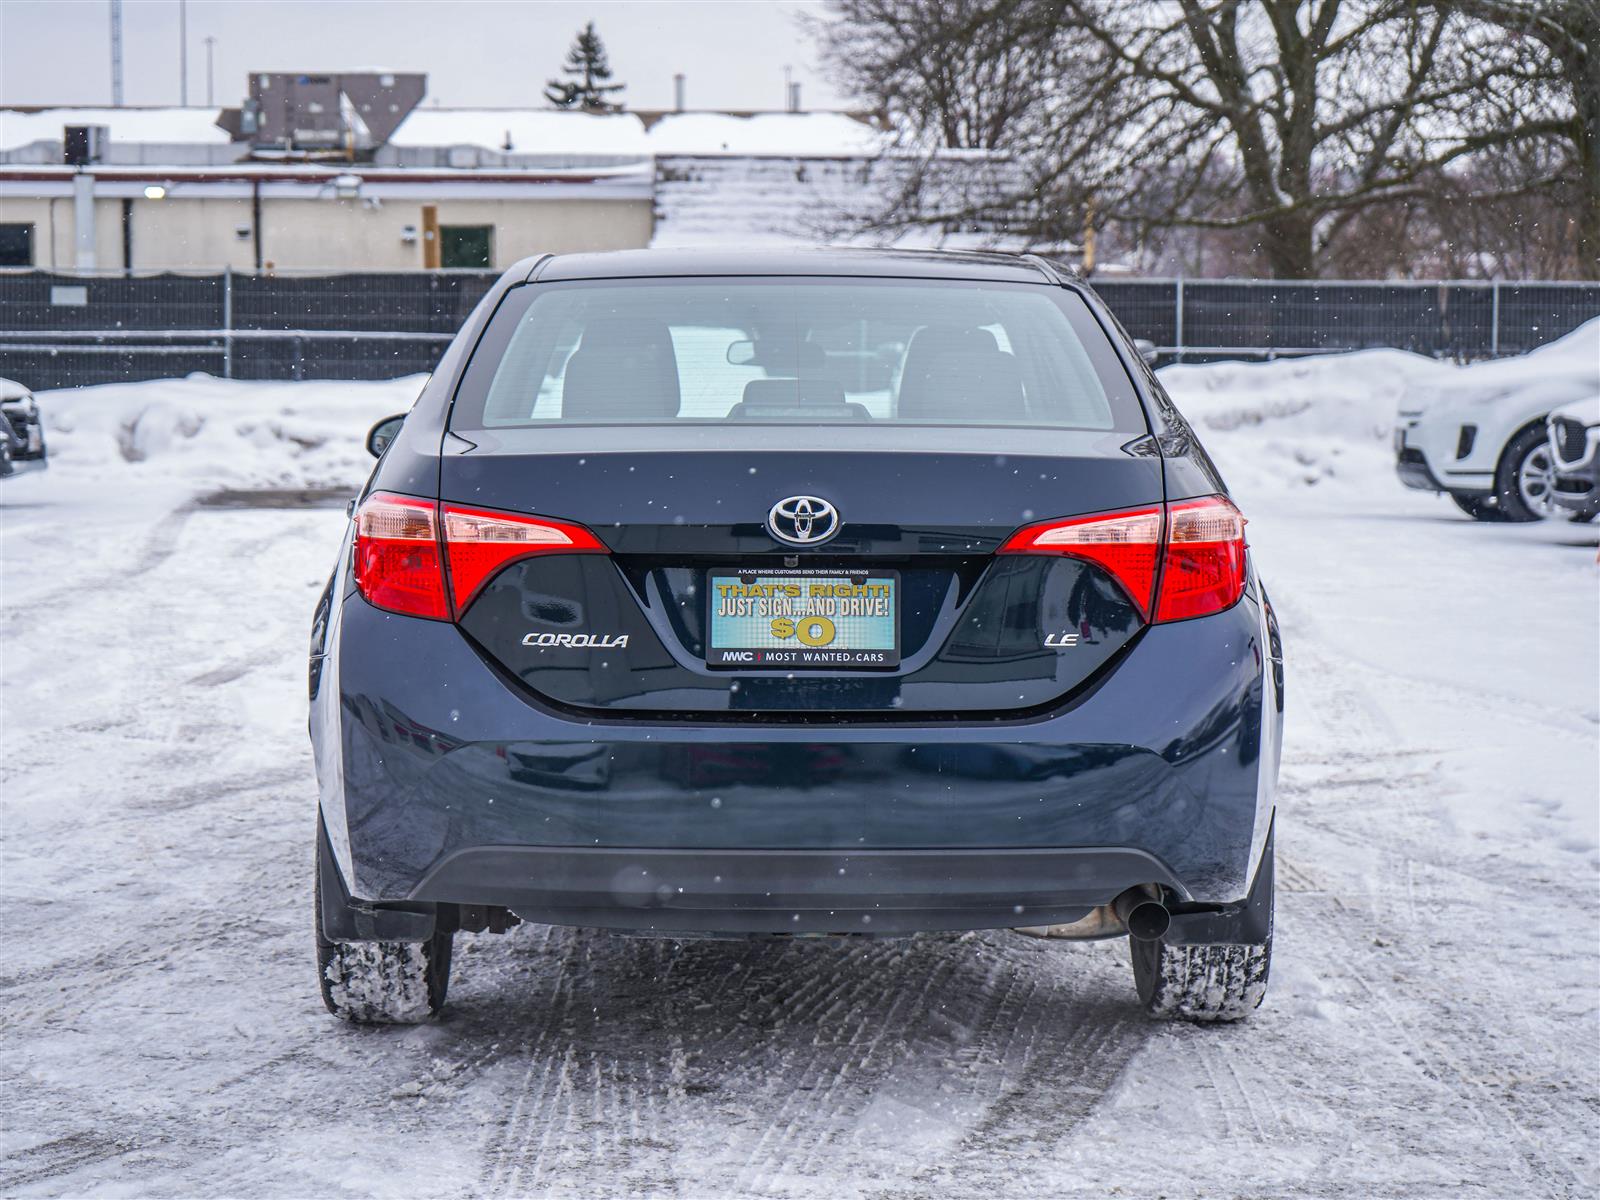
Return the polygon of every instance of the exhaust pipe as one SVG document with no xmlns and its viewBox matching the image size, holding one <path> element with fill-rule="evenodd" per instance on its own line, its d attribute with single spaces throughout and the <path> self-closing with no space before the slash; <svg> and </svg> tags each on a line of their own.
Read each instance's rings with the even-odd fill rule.
<svg viewBox="0 0 1600 1200">
<path fill-rule="evenodd" d="M 1167 933 L 1171 922 L 1170 913 L 1165 904 L 1150 893 L 1159 894 L 1159 888 L 1152 884 L 1128 889 L 1108 904 L 1098 906 L 1075 922 L 1045 926 L 1019 927 L 1014 931 L 1033 937 L 1081 940 L 1095 940 L 1129 935 L 1138 941 L 1157 941 Z"/>
<path fill-rule="evenodd" d="M 1141 888 L 1135 887 L 1120 894 L 1112 903 L 1114 913 L 1126 929 L 1131 938 L 1142 941 L 1156 941 L 1165 935 L 1171 924 L 1169 909 L 1158 899 L 1153 898 Z"/>
</svg>

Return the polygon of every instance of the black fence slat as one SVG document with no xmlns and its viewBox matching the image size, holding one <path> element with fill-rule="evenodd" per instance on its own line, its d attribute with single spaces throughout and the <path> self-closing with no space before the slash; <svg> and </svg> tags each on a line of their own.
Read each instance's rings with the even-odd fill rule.
<svg viewBox="0 0 1600 1200">
<path fill-rule="evenodd" d="M 456 330 L 497 278 L 491 271 L 326 273 L 88 274 L 41 270 L 0 270 L 0 373 L 39 389 L 167 377 L 198 371 L 244 379 L 380 379 L 431 370 Z M 1272 356 L 1389 346 L 1461 361 L 1526 352 L 1600 316 L 1600 283 L 1383 282 L 1236 280 L 1155 280 L 1114 277 L 1094 279 L 1093 286 L 1132 335 L 1155 342 L 1166 360 Z"/>
<path fill-rule="evenodd" d="M 445 273 L 373 273 L 325 276 L 239 275 L 233 276 L 233 328 L 249 330 L 293 330 L 298 329 L 367 332 L 453 333 L 496 279 L 496 272 L 451 272 Z"/>
<path fill-rule="evenodd" d="M 165 274 L 136 276 L 106 275 L 81 275 L 57 272 L 0 272 L 0 331 L 35 331 L 220 329 L 224 324 L 223 276 Z"/>
<path fill-rule="evenodd" d="M 1499 302 L 1500 332 L 1497 349 L 1500 354 L 1522 353 L 1559 338 L 1594 316 L 1600 300 L 1600 285 L 1588 288 L 1574 288 L 1535 283 L 1517 283 L 1501 285 Z"/>
<path fill-rule="evenodd" d="M 1178 334 L 1174 301 L 1175 285 L 1165 282 L 1108 280 L 1094 282 L 1094 288 L 1132 337 L 1148 339 L 1159 346 L 1175 346 Z"/>
</svg>

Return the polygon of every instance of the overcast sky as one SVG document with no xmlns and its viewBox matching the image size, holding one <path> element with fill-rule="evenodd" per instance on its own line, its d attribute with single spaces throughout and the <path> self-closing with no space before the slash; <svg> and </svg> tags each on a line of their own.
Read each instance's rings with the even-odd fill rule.
<svg viewBox="0 0 1600 1200">
<path fill-rule="evenodd" d="M 822 4 L 781 0 L 443 0 L 188 0 L 189 102 L 206 103 L 205 36 L 215 36 L 215 103 L 237 105 L 245 93 L 246 74 L 257 70 L 352 71 L 372 67 L 427 72 L 429 106 L 541 106 L 544 82 L 556 74 L 576 31 L 592 18 L 608 49 L 615 80 L 628 84 L 622 98 L 632 108 L 670 107 L 674 72 L 686 73 L 690 108 L 782 108 L 785 65 L 791 67 L 806 107 L 831 107 L 844 103 L 823 78 L 798 15 L 822 13 Z M 109 104 L 111 98 L 108 0 L 0 0 L 0 105 Z M 179 0 L 123 0 L 124 101 L 131 105 L 177 104 L 179 97 Z"/>
</svg>

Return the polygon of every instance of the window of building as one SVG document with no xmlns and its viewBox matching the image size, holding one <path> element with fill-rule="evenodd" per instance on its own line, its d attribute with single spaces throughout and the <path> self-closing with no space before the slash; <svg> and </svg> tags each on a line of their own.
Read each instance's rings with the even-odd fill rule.
<svg viewBox="0 0 1600 1200">
<path fill-rule="evenodd" d="M 443 268 L 489 268 L 492 263 L 492 246 L 493 226 L 444 225 L 439 230 L 441 256 L 440 263 Z"/>
<path fill-rule="evenodd" d="M 34 265 L 33 251 L 34 227 L 32 223 L 0 223 L 0 267 L 29 267 Z"/>
</svg>

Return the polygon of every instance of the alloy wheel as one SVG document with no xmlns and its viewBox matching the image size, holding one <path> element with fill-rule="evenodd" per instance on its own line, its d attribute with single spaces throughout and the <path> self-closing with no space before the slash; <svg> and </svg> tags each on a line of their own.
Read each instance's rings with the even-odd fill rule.
<svg viewBox="0 0 1600 1200">
<path fill-rule="evenodd" d="M 1558 515 L 1559 509 L 1554 500 L 1555 469 L 1548 447 L 1540 445 L 1533 448 L 1523 459 L 1518 468 L 1516 480 L 1519 495 L 1525 505 L 1540 518 L 1546 519 Z"/>
</svg>

